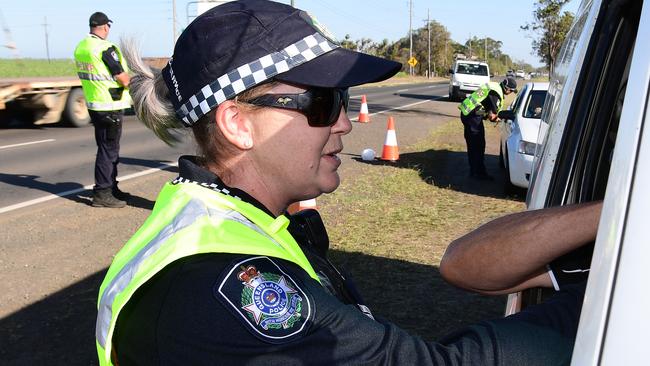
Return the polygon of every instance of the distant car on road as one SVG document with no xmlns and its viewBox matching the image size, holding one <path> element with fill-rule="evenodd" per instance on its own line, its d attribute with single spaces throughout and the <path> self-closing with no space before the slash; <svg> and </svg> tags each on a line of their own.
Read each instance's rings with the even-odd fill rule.
<svg viewBox="0 0 650 366">
<path fill-rule="evenodd" d="M 549 85 L 549 82 L 530 82 L 525 84 L 508 110 L 500 112 L 499 117 L 503 120 L 500 124 L 500 162 L 505 171 L 506 176 L 505 183 L 505 188 L 508 193 L 514 187 L 528 188 L 535 151 L 537 147 L 541 116 Z"/>
<path fill-rule="evenodd" d="M 515 72 L 513 70 L 509 70 L 507 71 L 505 76 L 508 77 L 514 77 L 512 78 L 516 77 Z"/>
<path fill-rule="evenodd" d="M 525 78 L 526 74 L 524 70 L 517 70 L 515 74 L 516 77 L 519 78 Z"/>
<path fill-rule="evenodd" d="M 465 98 L 467 94 L 474 92 L 480 86 L 490 81 L 490 76 L 489 67 L 487 63 L 479 61 L 461 59 L 457 59 L 454 63 L 453 67 L 449 70 L 450 74 L 449 93 L 449 101 L 460 101 Z"/>
</svg>

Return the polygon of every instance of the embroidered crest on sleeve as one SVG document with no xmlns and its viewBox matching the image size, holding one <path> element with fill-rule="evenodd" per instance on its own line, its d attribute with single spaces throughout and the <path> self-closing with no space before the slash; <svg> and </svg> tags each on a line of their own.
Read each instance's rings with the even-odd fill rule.
<svg viewBox="0 0 650 366">
<path fill-rule="evenodd" d="M 284 272 L 273 260 L 267 257 L 253 257 L 234 264 L 215 285 L 215 296 L 227 306 L 246 326 L 257 337 L 272 343 L 283 343 L 306 331 L 312 319 L 312 304 L 304 292 L 289 275 Z"/>
</svg>

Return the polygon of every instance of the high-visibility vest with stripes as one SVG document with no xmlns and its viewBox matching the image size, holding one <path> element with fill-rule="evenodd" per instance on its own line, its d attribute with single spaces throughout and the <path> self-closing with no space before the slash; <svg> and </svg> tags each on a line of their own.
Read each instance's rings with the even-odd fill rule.
<svg viewBox="0 0 650 366">
<path fill-rule="evenodd" d="M 125 109 L 131 107 L 131 99 L 127 89 L 125 88 L 119 100 L 113 100 L 108 88 L 120 88 L 123 86 L 117 82 L 111 74 L 110 70 L 102 60 L 102 53 L 107 49 L 114 46 L 121 65 L 124 71 L 128 73 L 128 66 L 118 47 L 108 41 L 92 35 L 88 35 L 77 46 L 74 53 L 77 74 L 80 80 L 85 97 L 88 109 L 98 111 L 108 111 Z"/>
<path fill-rule="evenodd" d="M 500 98 L 500 102 L 497 107 L 498 108 L 497 113 L 501 110 L 504 98 L 503 91 L 500 84 L 495 82 L 489 82 L 482 85 L 459 104 L 458 107 L 460 109 L 462 114 L 466 116 L 470 113 L 477 107 L 482 106 L 481 103 L 485 98 L 487 98 L 490 91 L 494 91 L 498 94 Z"/>
<path fill-rule="evenodd" d="M 299 246 L 287 229 L 290 220 L 284 215 L 274 218 L 252 205 L 232 197 L 192 183 L 167 183 L 161 191 L 151 214 L 142 226 L 116 255 L 100 288 L 98 302 L 98 314 L 96 324 L 96 344 L 100 366 L 111 365 L 112 338 L 120 311 L 139 288 L 167 265 L 183 257 L 204 253 L 226 253 L 267 256 L 283 259 L 297 264 L 315 280 L 321 282 Z"/>
</svg>

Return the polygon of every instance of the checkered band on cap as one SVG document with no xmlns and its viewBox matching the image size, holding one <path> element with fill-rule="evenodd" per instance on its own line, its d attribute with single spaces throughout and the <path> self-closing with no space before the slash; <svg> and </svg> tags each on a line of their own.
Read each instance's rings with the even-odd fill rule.
<svg viewBox="0 0 650 366">
<path fill-rule="evenodd" d="M 267 80 L 278 74 L 282 73 L 339 47 L 319 33 L 314 33 L 285 48 L 280 51 L 269 54 L 249 63 L 243 65 L 221 76 L 215 81 L 205 86 L 178 109 L 176 113 L 186 126 L 190 127 L 211 110 L 223 102 L 250 88 Z"/>
</svg>

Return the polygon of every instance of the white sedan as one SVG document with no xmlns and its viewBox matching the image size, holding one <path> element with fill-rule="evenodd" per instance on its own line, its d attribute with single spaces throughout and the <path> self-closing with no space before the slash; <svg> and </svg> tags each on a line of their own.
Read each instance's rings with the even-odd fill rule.
<svg viewBox="0 0 650 366">
<path fill-rule="evenodd" d="M 528 188 L 535 152 L 537 145 L 542 111 L 549 84 L 545 82 L 530 82 L 525 84 L 508 110 L 500 112 L 499 116 L 502 121 L 500 125 L 500 162 L 506 173 L 505 186 L 507 192 L 512 191 L 513 186 L 524 188 Z"/>
</svg>

